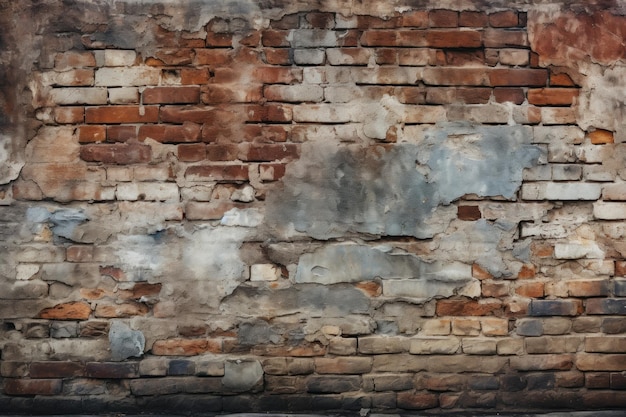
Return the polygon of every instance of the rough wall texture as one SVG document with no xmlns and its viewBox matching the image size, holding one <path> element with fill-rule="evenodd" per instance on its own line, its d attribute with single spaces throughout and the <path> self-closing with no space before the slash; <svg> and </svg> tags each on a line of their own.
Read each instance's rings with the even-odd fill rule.
<svg viewBox="0 0 626 417">
<path fill-rule="evenodd" d="M 4 1 L 0 1 L 0 106 L 0 411 L 18 412 L 170 411 L 175 412 L 472 409 L 505 410 L 626 408 L 626 91 L 626 7 L 623 2 L 477 1 L 143 1 Z"/>
</svg>

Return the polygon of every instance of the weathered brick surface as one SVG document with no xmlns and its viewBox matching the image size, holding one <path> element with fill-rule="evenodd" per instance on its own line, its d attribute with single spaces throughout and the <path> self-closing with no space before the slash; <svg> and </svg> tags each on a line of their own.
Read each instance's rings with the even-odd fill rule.
<svg viewBox="0 0 626 417">
<path fill-rule="evenodd" d="M 0 158 L 0 312 L 2 395 L 0 409 L 9 413 L 179 412 L 379 412 L 474 410 L 478 412 L 623 408 L 626 271 L 623 105 L 625 21 L 623 10 L 612 3 L 521 1 L 472 4 L 361 1 L 329 5 L 281 0 L 216 8 L 172 2 L 48 2 L 45 8 L 29 0 L 8 3 L 0 17 L 5 34 L 0 50 L 0 130 L 5 143 Z"/>
</svg>

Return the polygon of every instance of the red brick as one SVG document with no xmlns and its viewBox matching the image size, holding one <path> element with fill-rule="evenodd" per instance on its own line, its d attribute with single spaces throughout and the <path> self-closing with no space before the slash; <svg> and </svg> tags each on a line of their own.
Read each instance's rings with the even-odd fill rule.
<svg viewBox="0 0 626 417">
<path fill-rule="evenodd" d="M 626 261 L 622 260 L 619 260 L 615 261 L 615 276 L 619 276 L 622 277 L 626 276 Z"/>
<path fill-rule="evenodd" d="M 401 103 L 406 104 L 426 104 L 426 90 L 420 87 L 398 87 L 394 90 L 395 92 L 395 96 Z"/>
<path fill-rule="evenodd" d="M 574 82 L 568 74 L 564 73 L 555 73 L 552 69 L 550 72 L 550 87 L 571 87 L 576 86 Z"/>
<path fill-rule="evenodd" d="M 517 286 L 514 292 L 519 295 L 524 297 L 535 298 L 544 297 L 544 283 L 540 282 L 525 282 L 527 283 L 522 283 Z"/>
<path fill-rule="evenodd" d="M 221 340 L 217 339 L 170 339 L 166 340 L 157 340 L 152 347 L 152 354 L 162 356 L 194 356 L 209 353 L 221 353 L 222 349 L 222 345 Z"/>
<path fill-rule="evenodd" d="M 609 282 L 606 280 L 573 280 L 567 282 L 568 294 L 573 297 L 586 297 L 609 296 Z"/>
<path fill-rule="evenodd" d="M 428 11 L 418 10 L 416 11 L 412 11 L 402 14 L 401 19 L 401 25 L 404 27 L 427 28 L 429 21 Z"/>
<path fill-rule="evenodd" d="M 293 59 L 290 53 L 290 50 L 283 48 L 279 49 L 269 48 L 264 48 L 263 52 L 265 59 L 265 63 L 273 65 L 293 65 Z"/>
<path fill-rule="evenodd" d="M 249 141 L 270 142 L 285 142 L 289 137 L 289 132 L 284 126 L 276 125 L 264 125 L 246 124 L 243 130 L 245 140 Z"/>
<path fill-rule="evenodd" d="M 308 24 L 311 28 L 322 29 L 334 29 L 335 25 L 334 13 L 324 12 L 310 12 L 305 15 L 305 19 Z"/>
<path fill-rule="evenodd" d="M 116 281 L 127 281 L 127 277 L 124 271 L 119 268 L 118 268 L 111 266 L 100 266 L 99 271 L 102 276 L 106 276 L 112 278 Z"/>
<path fill-rule="evenodd" d="M 52 362 L 34 362 L 30 364 L 30 378 L 60 378 L 82 376 L 84 373 L 84 366 L 81 362 L 58 361 Z"/>
<path fill-rule="evenodd" d="M 158 122 L 159 114 L 159 110 L 158 106 L 109 106 L 107 107 L 90 107 L 85 109 L 85 122 L 91 124 L 144 123 L 153 123 Z"/>
<path fill-rule="evenodd" d="M 202 87 L 201 101 L 205 104 L 234 103 L 248 103 L 261 101 L 263 97 L 263 88 L 262 84 L 240 84 L 236 85 L 230 84 L 210 84 Z"/>
<path fill-rule="evenodd" d="M 260 67 L 254 69 L 252 76 L 256 80 L 263 83 L 274 84 L 289 84 L 302 82 L 303 76 L 303 70 L 300 68 L 268 67 Z"/>
<path fill-rule="evenodd" d="M 137 127 L 135 126 L 113 125 L 115 126 L 107 126 L 106 131 L 107 141 L 112 142 L 125 142 L 129 140 L 137 138 Z"/>
<path fill-rule="evenodd" d="M 200 140 L 201 130 L 201 125 L 190 122 L 186 122 L 182 125 L 144 125 L 139 127 L 138 140 L 143 141 L 148 138 L 155 140 L 162 143 L 173 143 L 196 142 Z"/>
<path fill-rule="evenodd" d="M 457 27 L 459 23 L 459 16 L 458 12 L 450 10 L 440 9 L 436 9 L 429 12 L 429 27 L 437 27 L 450 28 Z"/>
<path fill-rule="evenodd" d="M 453 30 L 431 30 L 426 33 L 425 38 L 428 46 L 439 48 L 478 48 L 482 46 L 482 36 L 481 32 L 472 30 L 461 31 Z"/>
<path fill-rule="evenodd" d="M 151 63 L 146 60 L 146 64 L 150 65 L 163 66 L 161 65 L 176 66 L 187 65 L 192 63 L 192 59 L 194 55 L 194 50 L 187 48 L 177 48 L 173 49 L 165 49 L 157 50 L 154 57 L 155 59 Z"/>
<path fill-rule="evenodd" d="M 509 10 L 505 11 L 497 12 L 489 15 L 489 22 L 492 27 L 501 28 L 511 27 L 515 27 L 519 25 L 519 20 L 517 12 Z"/>
<path fill-rule="evenodd" d="M 95 311 L 95 317 L 106 318 L 125 318 L 137 316 L 143 316 L 148 315 L 149 309 L 146 305 L 142 303 L 127 302 L 120 304 L 97 304 Z"/>
<path fill-rule="evenodd" d="M 10 379 L 8 378 L 4 380 L 4 392 L 6 395 L 21 396 L 46 395 L 47 396 L 60 394 L 62 390 L 62 379 Z"/>
<path fill-rule="evenodd" d="M 233 35 L 229 33 L 220 33 L 208 32 L 206 38 L 206 46 L 211 47 L 231 47 L 233 44 L 232 39 L 233 41 Z"/>
<path fill-rule="evenodd" d="M 238 159 L 239 147 L 235 144 L 210 144 L 206 146 L 206 159 L 210 161 L 233 161 Z"/>
<path fill-rule="evenodd" d="M 363 33 L 360 40 L 363 46 L 399 46 L 399 40 L 398 31 L 392 30 L 368 30 Z M 423 40 L 421 46 L 426 46 Z M 415 33 L 411 31 L 406 33 Z"/>
<path fill-rule="evenodd" d="M 89 304 L 82 302 L 67 302 L 48 308 L 41 310 L 37 316 L 38 318 L 56 320 L 87 320 L 91 313 L 91 308 Z"/>
<path fill-rule="evenodd" d="M 585 372 L 585 384 L 586 388 L 593 389 L 597 389 L 610 388 L 610 373 L 606 372 L 601 373 L 589 372 Z"/>
<path fill-rule="evenodd" d="M 210 78 L 209 70 L 205 68 L 181 68 L 180 73 L 181 85 L 201 85 L 205 84 L 209 82 Z"/>
<path fill-rule="evenodd" d="M 490 297 L 497 298 L 504 297 L 509 295 L 509 283 L 505 281 L 483 281 L 481 284 L 481 293 L 483 297 Z"/>
<path fill-rule="evenodd" d="M 194 178 L 203 179 L 214 181 L 244 181 L 248 180 L 248 166 L 244 165 L 204 165 L 202 166 L 194 166 L 187 169 L 185 173 L 185 177 L 193 180 Z"/>
<path fill-rule="evenodd" d="M 483 34 L 484 46 L 487 48 L 522 47 L 529 47 L 527 32 L 523 30 L 495 29 L 486 29 Z"/>
<path fill-rule="evenodd" d="M 58 107 L 54 109 L 54 119 L 56 123 L 63 124 L 76 124 L 84 122 L 84 107 L 73 107 L 66 106 L 62 107 Z"/>
<path fill-rule="evenodd" d="M 244 148 L 240 154 L 240 159 L 244 161 L 265 162 L 296 158 L 299 156 L 299 147 L 295 144 L 257 144 Z"/>
<path fill-rule="evenodd" d="M 461 11 L 459 15 L 459 26 L 464 27 L 483 27 L 487 26 L 488 22 L 488 17 L 484 12 L 470 11 Z"/>
<path fill-rule="evenodd" d="M 358 15 L 357 18 L 357 25 L 356 25 L 358 29 L 369 29 L 392 28 L 397 28 L 400 24 L 402 19 L 400 16 L 388 18 L 386 19 L 374 16 L 368 15 Z"/>
<path fill-rule="evenodd" d="M 601 129 L 597 129 L 592 131 L 587 134 L 592 144 L 609 144 L 614 143 L 614 137 L 613 132 L 607 130 Z"/>
<path fill-rule="evenodd" d="M 86 365 L 86 376 L 99 379 L 122 379 L 135 378 L 139 377 L 138 367 L 138 363 L 134 362 L 125 362 L 121 363 L 115 362 L 88 362 Z"/>
<path fill-rule="evenodd" d="M 132 288 L 122 290 L 118 288 L 117 294 L 121 299 L 128 300 L 133 300 L 138 301 L 144 297 L 149 298 L 153 298 L 159 295 L 163 284 L 157 283 L 139 282 L 134 284 Z"/>
<path fill-rule="evenodd" d="M 579 90 L 575 88 L 543 88 L 539 89 L 528 89 L 528 103 L 539 106 L 571 106 L 577 96 L 578 98 Z"/>
<path fill-rule="evenodd" d="M 489 74 L 489 81 L 492 86 L 526 86 L 530 87 L 537 86 L 544 86 L 547 82 L 547 71 L 542 69 L 503 69 L 495 68 Z"/>
<path fill-rule="evenodd" d="M 465 85 L 477 86 L 488 85 L 489 79 L 489 73 L 483 68 L 453 68 L 429 67 L 424 70 L 422 78 L 423 83 L 427 85 L 444 86 L 452 86 L 456 85 L 460 86 Z"/>
<path fill-rule="evenodd" d="M 198 49 L 194 52 L 196 52 L 194 62 L 195 65 L 204 65 L 221 66 L 231 64 L 233 61 L 232 50 L 228 49 Z"/>
<path fill-rule="evenodd" d="M 262 32 L 262 42 L 263 46 L 268 47 L 289 47 L 290 43 L 288 39 L 290 32 L 287 30 L 266 30 Z"/>
<path fill-rule="evenodd" d="M 478 206 L 463 205 L 459 205 L 457 209 L 457 217 L 461 220 L 470 221 L 479 220 L 482 216 L 480 209 Z"/>
<path fill-rule="evenodd" d="M 170 123 L 182 123 L 186 122 L 203 123 L 212 123 L 219 120 L 228 122 L 225 114 L 219 109 L 208 106 L 162 106 L 160 112 L 161 122 Z"/>
<path fill-rule="evenodd" d="M 198 103 L 200 99 L 200 91 L 199 87 L 147 87 L 142 94 L 142 102 L 145 104 L 187 104 Z"/>
<path fill-rule="evenodd" d="M 78 135 L 79 143 L 87 143 L 102 142 L 106 140 L 106 127 L 102 125 L 91 125 L 87 126 L 80 126 L 78 130 Z"/>
<path fill-rule="evenodd" d="M 475 278 L 480 279 L 478 280 L 492 279 L 493 277 L 490 273 L 479 265 L 475 263 L 473 264 L 472 265 L 472 276 Z"/>
<path fill-rule="evenodd" d="M 95 145 L 86 145 L 81 147 L 80 152 L 81 159 L 88 162 L 99 162 L 113 164 L 125 164 L 146 163 L 151 161 L 151 149 L 149 145 L 135 144 L 105 144 L 101 145 L 97 144 Z"/>
<path fill-rule="evenodd" d="M 519 272 L 518 273 L 517 278 L 520 279 L 529 279 L 535 277 L 536 273 L 536 268 L 534 265 L 530 264 L 526 264 L 521 267 Z M 549 257 L 552 253 L 552 250 L 550 250 L 550 255 L 548 255 Z M 552 247 L 549 248 L 552 249 Z"/>
<path fill-rule="evenodd" d="M 79 51 L 67 51 L 69 52 L 59 53 L 55 56 L 55 69 L 59 69 L 62 70 L 70 68 L 74 68 L 95 67 L 96 63 L 95 57 L 93 52 Z"/>
<path fill-rule="evenodd" d="M 240 45 L 256 48 L 260 45 L 261 37 L 261 32 L 259 31 L 252 31 L 243 36 L 239 42 Z"/>
<path fill-rule="evenodd" d="M 299 27 L 300 18 L 299 14 L 293 13 L 295 14 L 287 14 L 283 16 L 280 20 L 272 20 L 270 23 L 270 27 L 274 29 L 291 29 Z"/>
<path fill-rule="evenodd" d="M 458 101 L 468 104 L 485 104 L 489 101 L 491 94 L 491 89 L 487 88 L 459 88 L 455 89 L 456 93 L 456 97 Z"/>
<path fill-rule="evenodd" d="M 291 107 L 279 104 L 271 104 L 251 106 L 246 107 L 247 122 L 290 122 L 292 119 L 292 111 Z"/>
<path fill-rule="evenodd" d="M 206 158 L 206 145 L 202 143 L 198 144 L 186 144 L 178 145 L 177 149 L 177 153 L 179 161 L 184 162 L 195 162 L 203 160 Z"/>
<path fill-rule="evenodd" d="M 67 261 L 72 262 L 91 262 L 93 259 L 93 255 L 94 247 L 89 245 L 74 245 L 67 247 L 66 256 Z"/>
<path fill-rule="evenodd" d="M 495 88 L 493 93 L 495 98 L 498 103 L 511 102 L 515 104 L 522 104 L 525 100 L 525 96 L 524 91 L 520 88 Z"/>
<path fill-rule="evenodd" d="M 479 316 L 490 315 L 501 310 L 502 306 L 501 302 L 490 302 L 480 303 L 476 301 L 464 300 L 437 300 L 436 311 L 437 316 Z"/>
</svg>

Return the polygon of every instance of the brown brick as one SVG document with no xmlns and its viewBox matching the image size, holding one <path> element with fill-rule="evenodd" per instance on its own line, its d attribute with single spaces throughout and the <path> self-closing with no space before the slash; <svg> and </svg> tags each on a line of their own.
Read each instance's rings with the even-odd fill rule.
<svg viewBox="0 0 626 417">
<path fill-rule="evenodd" d="M 626 275 L 626 261 L 622 260 L 618 260 L 616 261 L 615 262 L 615 276 L 625 277 Z"/>
<path fill-rule="evenodd" d="M 568 295 L 574 297 L 584 297 L 605 296 L 609 295 L 609 282 L 606 280 L 599 279 L 601 280 L 573 280 L 567 282 Z"/>
<path fill-rule="evenodd" d="M 200 354 L 213 353 L 221 353 L 222 349 L 222 345 L 221 340 L 217 339 L 170 339 L 166 340 L 157 340 L 152 347 L 152 355 L 169 356 L 195 356 Z"/>
<path fill-rule="evenodd" d="M 53 362 L 33 362 L 30 366 L 30 376 L 33 378 L 63 378 L 80 376 L 84 375 L 85 368 L 83 364 L 79 362 L 59 361 Z"/>
<path fill-rule="evenodd" d="M 583 375 L 585 375 L 585 384 L 586 388 L 593 389 L 597 389 L 610 388 L 610 373 L 606 372 L 599 373 L 593 372 L 587 372 Z"/>
<path fill-rule="evenodd" d="M 475 278 L 480 279 L 478 280 L 492 279 L 493 277 L 490 273 L 479 265 L 475 263 L 472 266 L 472 276 Z"/>
<path fill-rule="evenodd" d="M 87 320 L 91 313 L 91 309 L 90 305 L 84 302 L 69 302 L 56 305 L 56 306 L 44 309 L 38 314 L 37 318 L 56 320 Z"/>
<path fill-rule="evenodd" d="M 229 33 L 220 33 L 208 32 L 206 39 L 206 47 L 231 47 L 233 43 L 233 35 Z"/>
<path fill-rule="evenodd" d="M 205 68 L 181 68 L 180 73 L 181 85 L 202 85 L 208 83 L 210 78 L 209 70 Z"/>
<path fill-rule="evenodd" d="M 107 106 L 105 107 L 88 107 L 85 111 L 85 122 L 90 124 L 127 123 L 154 123 L 158 122 L 159 116 L 159 110 L 158 106 Z"/>
<path fill-rule="evenodd" d="M 488 22 L 488 18 L 486 14 L 487 13 L 475 11 L 461 11 L 459 15 L 459 26 L 464 27 L 483 27 L 487 26 Z"/>
<path fill-rule="evenodd" d="M 550 72 L 550 87 L 573 87 L 576 85 L 569 75 L 565 73 L 557 73 L 552 70 Z"/>
<path fill-rule="evenodd" d="M 430 10 L 428 17 L 429 21 L 429 27 L 434 27 L 453 28 L 458 26 L 459 22 L 459 16 L 458 12 L 452 10 L 440 9 Z"/>
<path fill-rule="evenodd" d="M 80 148 L 80 156 L 84 161 L 91 162 L 99 162 L 113 164 L 125 164 L 146 163 L 151 161 L 151 149 L 149 145 L 135 144 L 107 144 L 105 145 L 86 145 Z"/>
<path fill-rule="evenodd" d="M 457 217 L 461 220 L 470 221 L 479 220 L 482 216 L 480 209 L 478 206 L 463 205 L 459 205 L 457 209 Z"/>
<path fill-rule="evenodd" d="M 255 68 L 252 75 L 254 80 L 268 84 L 289 84 L 302 82 L 303 76 L 303 70 L 300 68 L 293 68 L 275 67 L 271 66 L 269 67 L 261 67 Z"/>
<path fill-rule="evenodd" d="M 585 352 L 612 353 L 622 353 L 626 352 L 626 337 L 616 336 L 589 336 L 585 338 Z"/>
<path fill-rule="evenodd" d="M 93 52 L 87 51 L 69 51 L 65 52 L 56 54 L 54 62 L 55 69 L 64 70 L 71 68 L 75 68 L 96 67 L 96 62 L 95 57 Z"/>
<path fill-rule="evenodd" d="M 138 140 L 143 141 L 149 138 L 162 143 L 173 143 L 196 142 L 200 140 L 201 132 L 201 125 L 191 122 L 186 122 L 181 125 L 143 125 L 139 127 Z"/>
<path fill-rule="evenodd" d="M 138 301 L 144 297 L 148 299 L 153 299 L 158 296 L 160 292 L 162 287 L 162 283 L 155 283 L 140 282 L 133 284 L 132 288 L 126 289 L 118 289 L 117 294 L 119 298 L 126 300 L 133 300 Z"/>
<path fill-rule="evenodd" d="M 210 144 L 206 146 L 206 159 L 210 161 L 234 161 L 238 159 L 239 151 L 239 147 L 235 144 Z"/>
<path fill-rule="evenodd" d="M 204 160 L 206 157 L 206 145 L 201 143 L 199 144 L 186 144 L 178 145 L 177 149 L 177 153 L 179 161 L 184 162 L 195 162 Z"/>
<path fill-rule="evenodd" d="M 137 126 L 117 125 L 113 126 L 107 126 L 106 131 L 107 141 L 112 142 L 125 142 L 129 140 L 137 138 Z"/>
<path fill-rule="evenodd" d="M 265 59 L 265 63 L 273 65 L 293 65 L 293 58 L 291 54 L 289 49 L 283 48 L 264 48 L 263 52 Z"/>
<path fill-rule="evenodd" d="M 249 106 L 246 108 L 247 122 L 290 122 L 292 119 L 292 107 L 279 104 L 271 104 Z"/>
<path fill-rule="evenodd" d="M 95 311 L 95 317 L 106 318 L 125 318 L 137 316 L 144 316 L 149 313 L 149 309 L 144 303 L 130 302 L 127 302 L 119 304 L 97 304 Z"/>
<path fill-rule="evenodd" d="M 295 144 L 255 144 L 242 148 L 238 157 L 243 161 L 268 162 L 289 159 L 293 159 L 299 157 L 299 146 Z"/>
<path fill-rule="evenodd" d="M 199 87 L 193 87 L 190 86 L 186 87 L 149 87 L 144 90 L 142 94 L 142 102 L 145 104 L 187 104 L 198 103 L 200 99 L 200 91 Z"/>
<path fill-rule="evenodd" d="M 529 337 L 525 339 L 526 352 L 529 354 L 565 353 L 574 353 L 578 351 L 582 344 L 583 338 L 578 336 L 567 336 L 563 337 L 545 336 L 543 337 Z"/>
<path fill-rule="evenodd" d="M 515 289 L 515 293 L 519 295 L 524 297 L 535 298 L 544 297 L 544 283 L 540 282 L 526 282 L 518 285 Z"/>
<path fill-rule="evenodd" d="M 244 181 L 248 180 L 248 167 L 245 165 L 204 165 L 202 166 L 194 166 L 187 169 L 185 173 L 185 178 L 196 180 L 225 181 Z"/>
<path fill-rule="evenodd" d="M 355 357 L 351 358 L 315 358 L 315 372 L 321 374 L 360 374 L 369 373 L 372 368 L 372 359 L 370 358 Z"/>
<path fill-rule="evenodd" d="M 546 354 L 542 355 L 528 355 L 521 357 L 510 357 L 510 365 L 511 369 L 521 371 L 559 370 L 567 370 L 572 369 L 574 359 L 574 355 L 570 354 Z"/>
<path fill-rule="evenodd" d="M 542 69 L 493 69 L 489 74 L 489 81 L 492 86 L 542 86 L 546 84 L 547 80 L 547 71 Z"/>
<path fill-rule="evenodd" d="M 478 48 L 482 46 L 482 36 L 481 32 L 472 30 L 461 31 L 441 30 L 429 30 L 425 35 L 427 46 L 438 48 Z"/>
<path fill-rule="evenodd" d="M 362 46 L 372 46 L 385 47 L 402 46 L 402 43 L 399 35 L 405 32 L 401 32 L 394 30 L 368 30 L 363 33 L 360 40 Z M 404 34 L 409 35 L 413 34 L 414 40 L 409 44 L 403 45 L 406 46 L 427 46 L 423 36 L 416 36 L 414 32 L 408 32 Z M 407 35 L 405 39 L 410 38 Z"/>
<path fill-rule="evenodd" d="M 76 124 L 84 122 L 84 107 L 77 107 L 66 106 L 62 107 L 56 107 L 54 110 L 54 119 L 56 123 L 63 124 Z"/>
<path fill-rule="evenodd" d="M 86 364 L 85 375 L 91 378 L 106 379 L 117 379 L 136 378 L 139 376 L 138 369 L 138 363 L 134 362 L 119 363 L 115 362 L 89 362 Z"/>
<path fill-rule="evenodd" d="M 509 283 L 505 281 L 481 281 L 481 292 L 484 297 L 492 297 L 497 298 L 507 296 L 509 293 Z"/>
<path fill-rule="evenodd" d="M 289 47 L 290 43 L 288 39 L 290 34 L 290 32 L 286 30 L 266 30 L 261 33 L 262 38 L 262 42 L 263 46 L 268 47 Z"/>
<path fill-rule="evenodd" d="M 493 94 L 494 92 L 494 97 L 498 103 L 511 102 L 518 105 L 523 103 L 525 99 L 524 91 L 520 88 L 495 88 Z"/>
<path fill-rule="evenodd" d="M 439 316 L 478 316 L 489 315 L 501 310 L 502 306 L 500 302 L 487 302 L 481 303 L 476 301 L 466 300 L 437 300 L 436 313 Z"/>
<path fill-rule="evenodd" d="M 206 104 L 233 103 L 248 103 L 261 101 L 263 94 L 263 86 L 259 84 L 258 85 L 245 83 L 247 84 L 239 85 L 226 84 L 222 85 L 218 84 L 210 84 L 202 87 L 201 101 Z"/>
<path fill-rule="evenodd" d="M 543 88 L 539 89 L 528 89 L 528 103 L 539 106 L 568 106 L 572 105 L 576 97 L 578 97 L 579 90 L 575 88 Z"/>
<path fill-rule="evenodd" d="M 262 363 L 263 369 L 266 374 L 273 375 L 302 375 L 314 373 L 315 367 L 313 359 L 307 358 L 293 358 L 289 357 L 285 358 L 271 358 L 263 360 Z"/>
<path fill-rule="evenodd" d="M 10 379 L 6 378 L 4 382 L 4 393 L 7 395 L 23 396 L 42 395 L 57 395 L 61 393 L 62 387 L 62 379 Z"/>
<path fill-rule="evenodd" d="M 403 13 L 401 17 L 401 24 L 403 27 L 426 28 L 429 23 L 429 12 L 422 10 L 414 10 L 407 12 Z"/>
<path fill-rule="evenodd" d="M 93 261 L 93 257 L 94 247 L 87 245 L 74 245 L 67 247 L 66 256 L 67 261 L 72 262 L 89 262 Z"/>
<path fill-rule="evenodd" d="M 301 342 L 300 344 L 295 346 L 277 345 L 260 345 L 256 346 L 251 349 L 251 354 L 261 356 L 273 356 L 296 357 L 314 357 L 326 355 L 327 351 L 326 347 L 316 343 Z"/>
<path fill-rule="evenodd" d="M 364 29 L 397 28 L 401 23 L 401 16 L 397 17 L 385 18 L 369 15 L 357 15 L 357 23 L 356 27 L 359 29 Z"/>
<path fill-rule="evenodd" d="M 208 106 L 162 106 L 160 112 L 161 123 L 179 123 L 181 124 L 185 122 L 202 123 L 212 123 L 220 120 L 228 122 L 227 114 L 223 112 L 223 110 Z"/>
<path fill-rule="evenodd" d="M 427 67 L 422 74 L 422 80 L 426 85 L 445 86 L 445 85 L 454 86 L 472 85 L 477 86 L 488 85 L 489 79 L 488 73 L 482 68 L 455 68 Z"/>
<path fill-rule="evenodd" d="M 594 298 L 586 300 L 586 313 L 593 315 L 626 315 L 626 299 L 616 298 Z"/>
<path fill-rule="evenodd" d="M 576 367 L 582 371 L 623 371 L 626 367 L 626 354 L 587 353 L 578 353 L 576 356 Z"/>
<path fill-rule="evenodd" d="M 492 27 L 501 28 L 511 27 L 515 27 L 519 25 L 518 13 L 516 11 L 508 10 L 506 11 L 497 12 L 489 15 L 489 23 Z"/>
<path fill-rule="evenodd" d="M 106 140 L 106 127 L 102 125 L 90 125 L 86 126 L 80 126 L 78 130 L 79 134 L 78 133 L 79 143 L 87 143 L 102 142 Z"/>
<path fill-rule="evenodd" d="M 588 133 L 588 136 L 592 144 L 609 144 L 614 143 L 614 137 L 613 132 L 607 130 L 601 129 L 596 129 Z"/>
<path fill-rule="evenodd" d="M 149 64 L 147 59 L 146 62 L 149 65 L 161 66 L 165 65 L 170 66 L 178 66 L 187 65 L 192 63 L 192 59 L 194 55 L 194 50 L 187 48 L 176 48 L 172 49 L 160 49 L 155 51 L 154 60 Z"/>
<path fill-rule="evenodd" d="M 488 29 L 484 31 L 483 37 L 484 45 L 487 48 L 523 47 L 528 47 L 529 44 L 526 30 L 491 29 Z"/>
<path fill-rule="evenodd" d="M 467 66 L 485 65 L 485 54 L 483 50 L 479 49 L 471 49 L 469 50 L 444 50 L 445 57 L 445 61 L 446 65 L 455 66 L 462 66 L 469 65 Z"/>
<path fill-rule="evenodd" d="M 399 392 L 397 396 L 397 406 L 402 409 L 417 410 L 436 408 L 439 404 L 439 400 L 436 394 L 425 392 L 406 391 L 404 392 Z"/>
</svg>

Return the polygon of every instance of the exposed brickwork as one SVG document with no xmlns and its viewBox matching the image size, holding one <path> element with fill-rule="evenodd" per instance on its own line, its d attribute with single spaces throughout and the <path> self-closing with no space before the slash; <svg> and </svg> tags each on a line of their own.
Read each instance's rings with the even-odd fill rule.
<svg viewBox="0 0 626 417">
<path fill-rule="evenodd" d="M 624 111 L 626 18 L 622 7 L 565 1 L 457 2 L 328 2 L 229 2 L 229 8 L 208 2 L 67 1 L 44 8 L 31 0 L 7 3 L 0 20 L 7 33 L 0 47 L 0 137 L 7 143 L 0 156 L 0 410 L 15 414 L 39 412 L 62 414 L 169 412 L 186 414 L 256 412 L 404 413 L 414 410 L 487 413 L 626 408 L 626 247 L 624 243 L 626 212 Z"/>
</svg>

